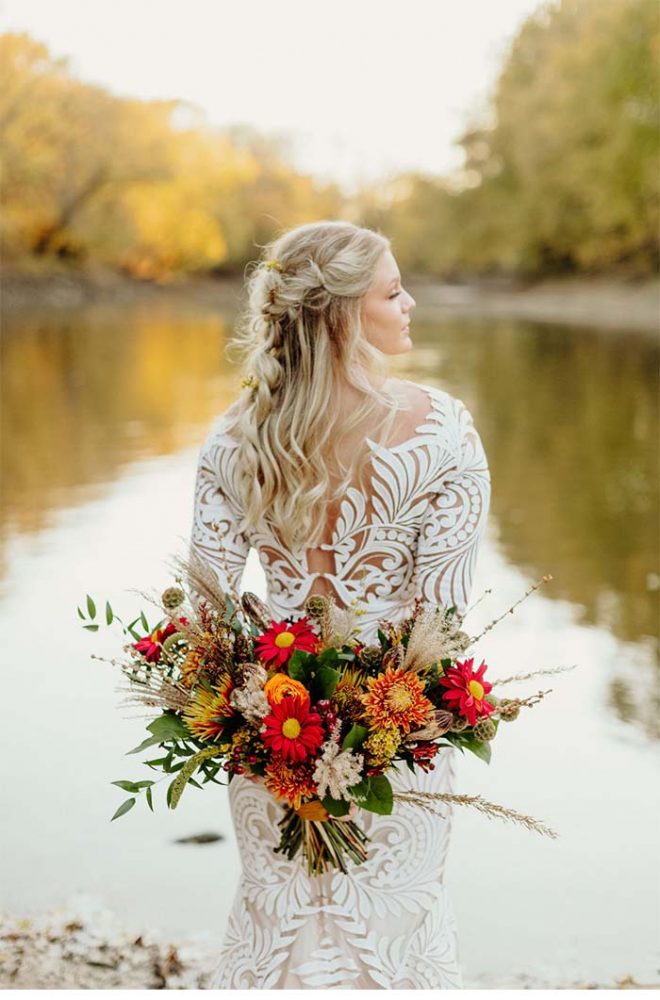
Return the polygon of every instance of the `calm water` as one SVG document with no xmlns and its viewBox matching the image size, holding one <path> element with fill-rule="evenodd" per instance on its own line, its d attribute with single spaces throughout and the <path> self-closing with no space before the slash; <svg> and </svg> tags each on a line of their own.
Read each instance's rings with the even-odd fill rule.
<svg viewBox="0 0 660 1000">
<path fill-rule="evenodd" d="M 659 694 L 658 641 L 658 347 L 652 336 L 514 321 L 425 315 L 414 324 L 415 351 L 395 360 L 394 374 L 440 386 L 463 398 L 473 414 L 489 458 L 493 487 L 490 521 L 473 591 L 473 602 L 490 587 L 468 621 L 474 633 L 506 609 L 546 572 L 554 577 L 484 638 L 478 648 L 495 676 L 576 662 L 575 671 L 508 687 L 511 693 L 552 688 L 552 694 L 500 735 L 490 768 L 473 758 L 459 760 L 459 788 L 532 814 L 560 832 L 557 842 L 457 808 L 448 874 L 458 920 L 466 982 L 506 985 L 523 972 L 555 982 L 633 974 L 639 982 L 657 981 L 660 890 L 657 879 Z M 112 825 L 108 820 L 124 796 L 109 781 L 146 776 L 135 759 L 122 755 L 142 739 L 145 721 L 120 703 L 114 668 L 89 656 L 119 654 L 120 634 L 111 630 L 89 635 L 80 628 L 75 609 L 86 593 L 111 602 L 126 621 L 148 606 L 133 590 L 157 592 L 171 582 L 166 559 L 186 547 L 197 449 L 210 421 L 239 393 L 239 379 L 223 357 L 233 317 L 201 308 L 151 304 L 115 309 L 109 307 L 9 317 L 4 322 L 1 580 L 5 741 L 0 879 L 4 907 L 22 911 L 59 903 L 78 890 L 98 895 L 124 917 L 179 935 L 204 931 L 220 938 L 237 878 L 238 859 L 222 789 L 188 790 L 178 811 L 167 814 L 161 793 L 152 816 L 143 803 Z M 242 587 L 266 596 L 257 554 L 251 553 Z M 204 831 L 221 832 L 225 840 L 205 846 L 176 845 L 176 838 Z"/>
</svg>

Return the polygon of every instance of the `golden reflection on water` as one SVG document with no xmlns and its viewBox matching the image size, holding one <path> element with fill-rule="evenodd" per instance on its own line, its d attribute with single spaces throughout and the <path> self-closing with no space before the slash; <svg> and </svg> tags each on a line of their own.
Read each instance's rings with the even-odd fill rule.
<svg viewBox="0 0 660 1000">
<path fill-rule="evenodd" d="M 582 621 L 607 627 L 619 638 L 657 649 L 658 593 L 658 346 L 650 337 L 513 320 L 453 317 L 415 322 L 413 353 L 394 360 L 394 373 L 441 386 L 462 398 L 471 409 L 488 455 L 493 483 L 491 514 L 504 555 L 534 579 L 551 572 L 554 578 L 545 595 L 568 600 L 581 609 Z M 150 303 L 137 305 L 84 307 L 72 313 L 32 311 L 5 318 L 3 362 L 2 536 L 44 530 L 52 512 L 100 492 L 104 484 L 126 475 L 126 466 L 146 457 L 169 454 L 200 442 L 210 420 L 240 392 L 239 377 L 223 356 L 233 317 L 210 308 Z M 647 731 L 656 731 L 660 705 L 656 677 L 643 677 L 624 666 L 611 691 L 611 704 L 620 718 L 639 721 Z"/>
</svg>

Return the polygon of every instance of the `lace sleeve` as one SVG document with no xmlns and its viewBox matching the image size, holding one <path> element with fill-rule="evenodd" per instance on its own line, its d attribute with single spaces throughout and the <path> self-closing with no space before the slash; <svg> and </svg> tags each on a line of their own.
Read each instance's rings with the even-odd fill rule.
<svg viewBox="0 0 660 1000">
<path fill-rule="evenodd" d="M 200 558 L 212 569 L 220 587 L 225 593 L 240 595 L 240 587 L 250 545 L 247 535 L 238 528 L 239 518 L 226 486 L 228 471 L 229 453 L 218 436 L 211 433 L 203 444 L 198 459 L 194 490 L 193 517 L 189 553 L 191 561 Z M 200 595 L 191 587 L 196 604 Z"/>
<path fill-rule="evenodd" d="M 490 503 L 490 475 L 487 460 L 480 437 L 474 426 L 471 414 L 460 400 L 456 400 L 455 421 L 451 429 L 451 437 L 455 444 L 456 457 L 449 475 L 445 473 L 437 491 L 432 493 L 421 524 L 416 555 L 416 594 L 432 605 L 455 606 L 459 614 L 464 615 L 467 608 L 479 546 L 485 529 Z"/>
</svg>

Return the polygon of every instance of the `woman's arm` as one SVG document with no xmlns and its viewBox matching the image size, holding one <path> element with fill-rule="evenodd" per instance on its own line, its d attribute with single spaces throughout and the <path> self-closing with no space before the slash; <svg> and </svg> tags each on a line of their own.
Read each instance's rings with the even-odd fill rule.
<svg viewBox="0 0 660 1000">
<path fill-rule="evenodd" d="M 486 457 L 480 437 L 474 426 L 472 415 L 461 401 L 457 399 L 455 408 L 457 450 L 455 468 L 443 481 L 439 490 L 430 496 L 420 531 L 416 556 L 416 595 L 432 605 L 455 606 L 460 616 L 464 615 L 467 608 L 479 547 L 485 530 L 490 504 L 490 474 Z"/>
</svg>

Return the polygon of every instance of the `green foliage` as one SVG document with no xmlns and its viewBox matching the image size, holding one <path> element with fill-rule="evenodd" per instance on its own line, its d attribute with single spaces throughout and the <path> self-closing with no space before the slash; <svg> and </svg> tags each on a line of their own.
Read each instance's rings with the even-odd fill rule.
<svg viewBox="0 0 660 1000">
<path fill-rule="evenodd" d="M 359 807 L 378 814 L 387 815 L 391 814 L 393 806 L 393 791 L 390 783 L 386 776 L 381 775 L 376 777 L 366 778 L 349 789 Z"/>
<path fill-rule="evenodd" d="M 344 738 L 342 742 L 342 750 L 355 749 L 362 745 L 368 734 L 368 728 L 355 724 L 354 724 Z"/>
</svg>

